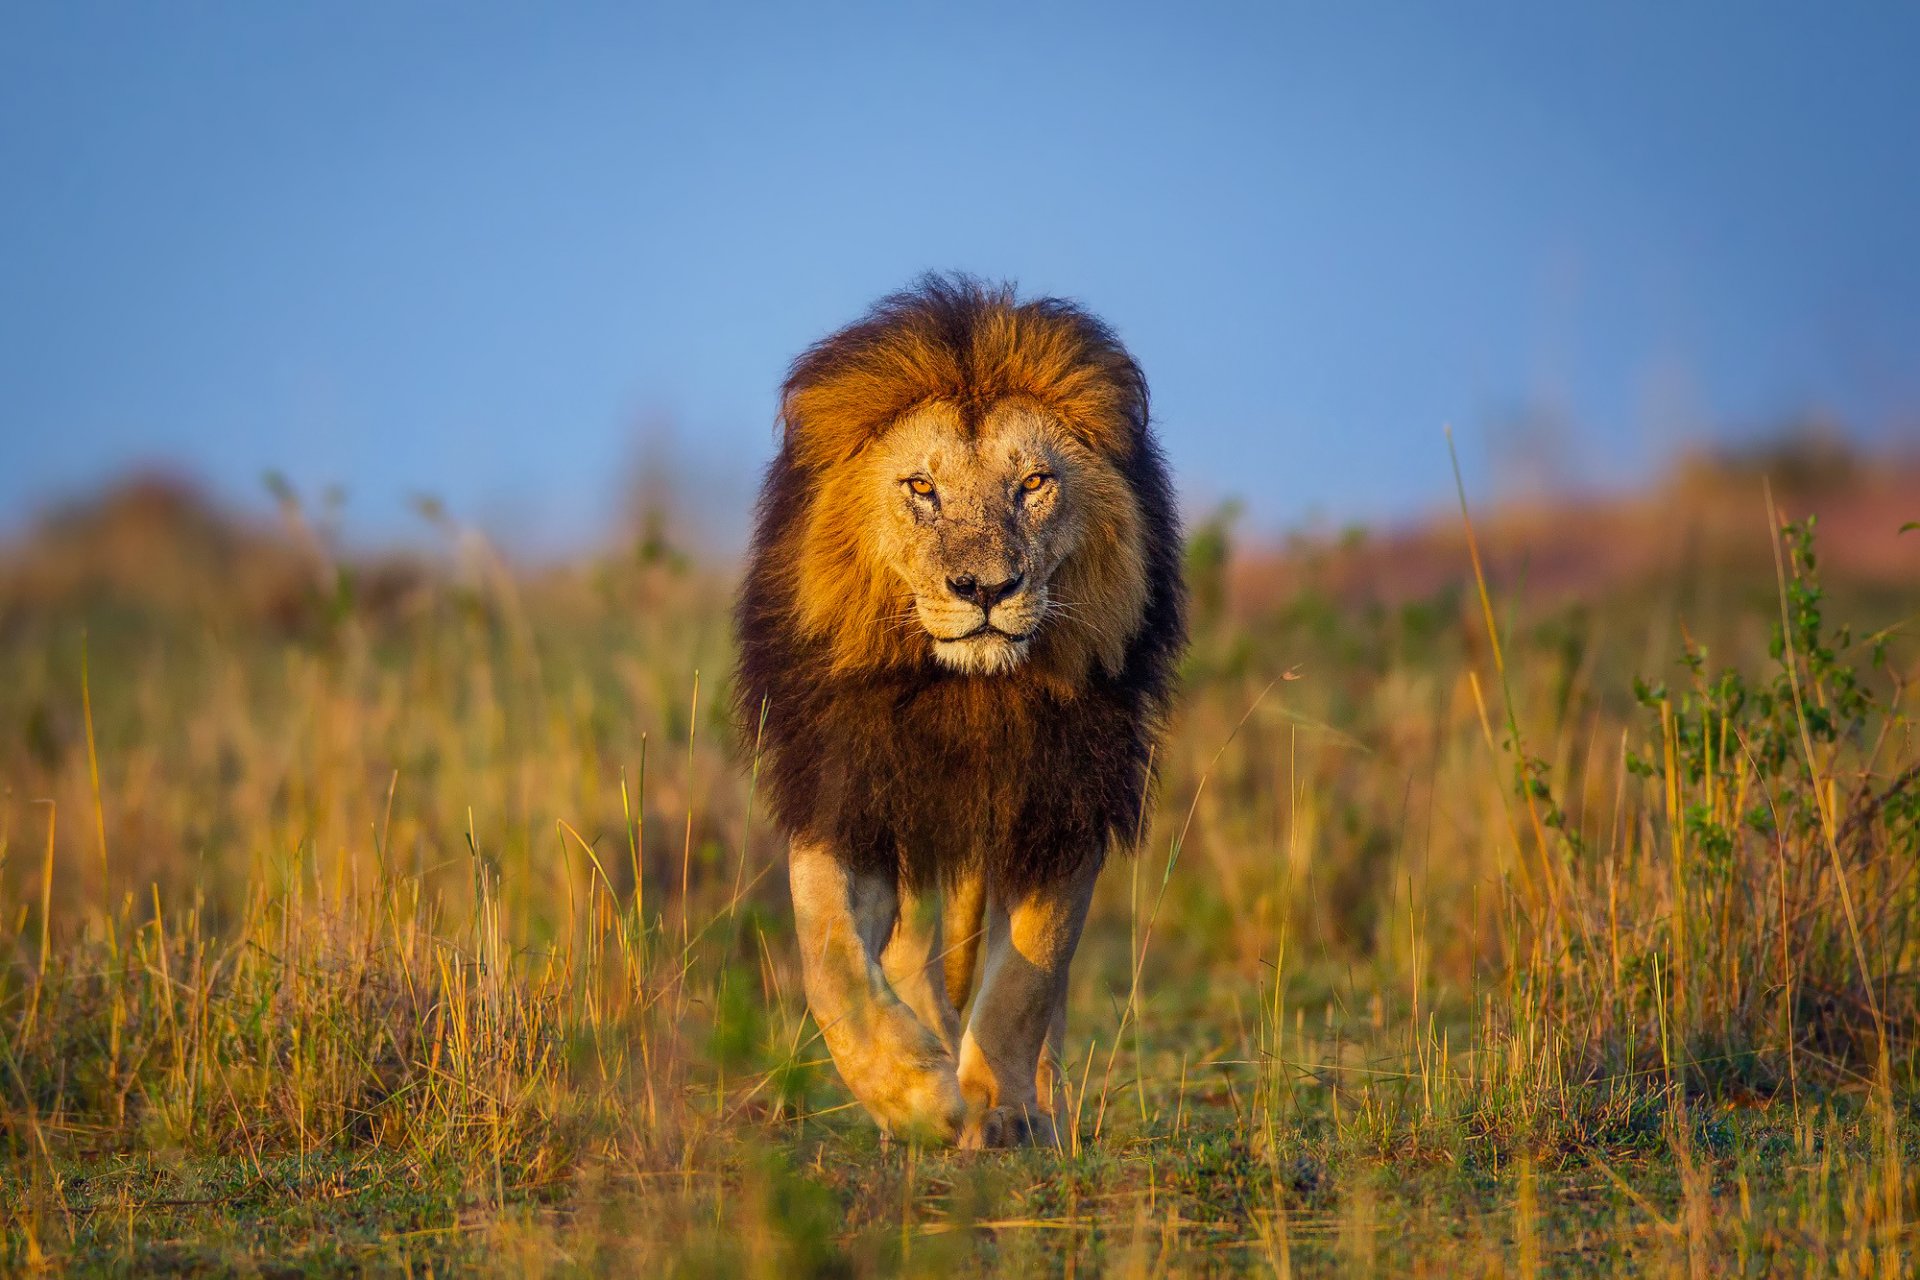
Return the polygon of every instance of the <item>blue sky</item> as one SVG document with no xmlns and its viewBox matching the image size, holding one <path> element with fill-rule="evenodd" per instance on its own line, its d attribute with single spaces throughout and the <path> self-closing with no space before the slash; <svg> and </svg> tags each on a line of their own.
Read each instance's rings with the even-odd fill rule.
<svg viewBox="0 0 1920 1280">
<path fill-rule="evenodd" d="M 1630 483 L 1679 446 L 1822 410 L 1884 443 L 1920 430 L 1920 9 L 1896 4 L 874 5 L 97 4 L 65 1 L 0 9 L 0 526 L 134 465 L 165 462 L 249 503 L 272 468 L 308 492 L 344 485 L 350 529 L 368 540 L 412 534 L 408 495 L 426 491 L 522 547 L 564 549 L 604 529 L 641 461 L 674 458 L 683 504 L 715 507 L 717 533 L 737 533 L 772 440 L 773 391 L 794 352 L 925 268 L 959 268 L 1078 298 L 1114 323 L 1149 372 L 1162 433 L 1192 507 L 1238 495 L 1261 526 L 1406 516 L 1451 493 L 1441 426 L 1451 421 L 1478 486 L 1511 482 L 1512 459 L 1545 452 L 1553 475 L 1585 484 Z M 1523 421 L 1562 423 L 1550 449 L 1528 448 Z"/>
</svg>

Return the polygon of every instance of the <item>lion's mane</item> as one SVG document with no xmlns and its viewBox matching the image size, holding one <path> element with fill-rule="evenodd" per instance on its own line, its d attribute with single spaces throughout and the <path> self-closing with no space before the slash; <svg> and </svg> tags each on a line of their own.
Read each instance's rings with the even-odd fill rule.
<svg viewBox="0 0 1920 1280">
<path fill-rule="evenodd" d="M 1009 893 L 1069 872 L 1137 831 L 1186 633 L 1179 530 L 1165 463 L 1149 429 L 1147 384 L 1138 367 L 1106 325 L 1059 298 L 1017 301 L 1011 289 L 956 276 L 928 276 L 805 352 L 793 363 L 782 390 L 779 450 L 766 475 L 736 617 L 740 652 L 733 693 L 745 743 L 757 753 L 760 786 L 786 829 L 825 840 L 861 869 L 892 870 L 918 885 L 975 869 Z M 907 412 L 934 399 L 953 404 L 969 430 L 991 406 L 1013 396 L 1036 402 L 1123 481 L 1088 494 L 1088 537 L 1055 576 L 1075 608 L 1044 627 L 1027 661 L 1010 673 L 972 676 L 937 666 L 924 633 L 898 625 L 904 588 L 874 556 L 850 502 L 839 499 L 854 458 Z"/>
</svg>

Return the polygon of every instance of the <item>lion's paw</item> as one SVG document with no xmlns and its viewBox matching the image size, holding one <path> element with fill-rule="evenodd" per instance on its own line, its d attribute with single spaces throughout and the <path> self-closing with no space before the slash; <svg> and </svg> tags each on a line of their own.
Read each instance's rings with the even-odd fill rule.
<svg viewBox="0 0 1920 1280">
<path fill-rule="evenodd" d="M 1021 1147 L 1032 1145 L 1054 1147 L 1059 1146 L 1059 1137 L 1052 1117 L 1032 1106 L 996 1106 L 987 1109 L 972 1118 L 960 1134 L 959 1145 L 964 1149 L 997 1149 Z"/>
<path fill-rule="evenodd" d="M 912 1145 L 941 1145 L 958 1141 L 966 1118 L 966 1106 L 951 1068 L 942 1062 L 929 1067 L 902 1070 L 885 1091 L 866 1098 L 867 1107 L 879 1126 L 883 1142 L 902 1141 Z"/>
</svg>

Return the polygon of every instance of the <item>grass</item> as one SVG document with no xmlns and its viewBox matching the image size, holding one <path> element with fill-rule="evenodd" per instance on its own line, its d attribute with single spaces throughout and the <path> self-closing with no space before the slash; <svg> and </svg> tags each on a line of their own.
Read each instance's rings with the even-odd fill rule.
<svg viewBox="0 0 1920 1280">
<path fill-rule="evenodd" d="M 1915 1258 L 1919 751 L 1913 738 L 1914 584 L 1829 571 L 1812 530 L 1740 488 L 1748 520 L 1719 551 L 1532 599 L 1512 525 L 1476 512 L 1472 546 L 1430 538 L 1439 587 L 1404 596 L 1356 590 L 1339 548 L 1300 548 L 1278 569 L 1229 553 L 1224 524 L 1196 537 L 1201 619 L 1156 820 L 1104 879 L 1075 975 L 1068 1149 L 979 1156 L 881 1146 L 836 1080 L 801 1000 L 778 838 L 753 808 L 751 746 L 723 722 L 727 577 L 659 546 L 540 571 L 513 571 L 452 524 L 444 564 L 336 559 L 325 525 L 285 493 L 285 530 L 239 529 L 165 491 L 140 490 L 61 519 L 0 561 L 0 1269 L 141 1274 L 400 1272 L 790 1274 L 976 1273 L 1908 1274 Z M 1784 493 L 1795 517 L 1820 497 Z"/>
</svg>

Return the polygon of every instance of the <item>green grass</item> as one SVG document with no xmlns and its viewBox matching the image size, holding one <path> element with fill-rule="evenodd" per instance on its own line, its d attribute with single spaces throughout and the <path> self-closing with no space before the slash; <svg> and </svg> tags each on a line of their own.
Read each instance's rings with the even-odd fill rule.
<svg viewBox="0 0 1920 1280">
<path fill-rule="evenodd" d="M 1598 1274 L 1667 1274 L 1697 1263 L 1715 1274 L 1762 1274 L 1805 1267 L 1873 1273 L 1893 1243 L 1871 1203 L 1879 1189 L 1857 1172 L 1875 1157 L 1858 1108 L 1819 1109 L 1801 1120 L 1742 1109 L 1696 1120 L 1689 1174 L 1657 1123 L 1640 1137 L 1617 1136 L 1604 1157 L 1506 1161 L 1470 1142 L 1455 1150 L 1382 1154 L 1356 1149 L 1323 1114 L 1300 1120 L 1276 1153 L 1248 1144 L 1230 1112 L 1195 1104 L 1181 1132 L 1117 1137 L 1077 1157 L 1032 1153 L 982 1158 L 882 1150 L 855 1125 L 818 1123 L 770 1136 L 741 1134 L 703 1150 L 697 1170 L 582 1169 L 563 1184 L 508 1186 L 505 1201 L 463 1183 L 459 1171 L 376 1151 L 252 1162 L 166 1151 L 66 1161 L 62 1204 L 27 1207 L 17 1231 L 39 1228 L 74 1268 L 124 1274 L 250 1272 L 293 1275 L 369 1270 L 543 1272 L 668 1269 L 714 1275 L 926 1271 L 1041 1271 L 1376 1270 L 1384 1274 L 1493 1274 L 1527 1267 Z"/>
<path fill-rule="evenodd" d="M 1909 592 L 1822 580 L 1804 537 L 1788 530 L 1776 575 L 1758 518 L 1759 570 L 1610 584 L 1603 598 L 1533 600 L 1513 577 L 1480 586 L 1462 555 L 1443 591 L 1410 599 L 1345 594 L 1304 568 L 1272 606 L 1244 607 L 1212 542 L 1195 566 L 1206 607 L 1152 830 L 1104 878 L 1074 977 L 1068 1149 L 982 1156 L 884 1147 L 838 1084 L 802 1003 L 778 838 L 754 810 L 750 762 L 725 723 L 726 577 L 656 553 L 520 575 L 481 555 L 446 573 L 335 564 L 320 542 L 202 538 L 190 555 L 135 537 L 132 569 L 100 550 L 21 547 L 1 572 L 0 859 L 0 1268 L 137 1274 L 580 1273 L 755 1275 L 941 1273 L 1907 1274 L 1915 1258 L 1918 836 Z"/>
</svg>

